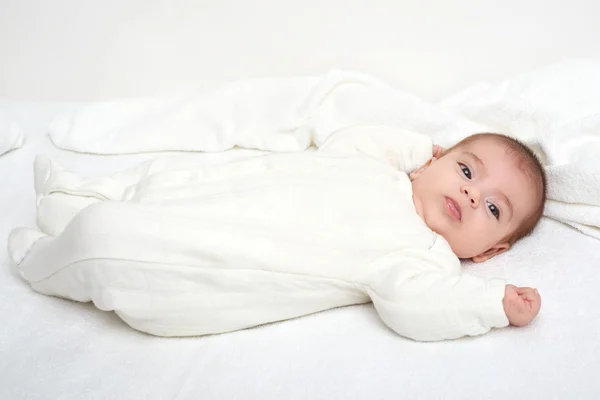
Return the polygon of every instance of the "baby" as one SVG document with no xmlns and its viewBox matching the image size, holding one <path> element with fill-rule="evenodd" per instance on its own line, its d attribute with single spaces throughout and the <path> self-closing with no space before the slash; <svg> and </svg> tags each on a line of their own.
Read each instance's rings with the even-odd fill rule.
<svg viewBox="0 0 600 400">
<path fill-rule="evenodd" d="M 541 298 L 535 289 L 510 286 L 499 280 L 484 280 L 461 272 L 459 258 L 471 258 L 478 263 L 506 251 L 514 242 L 530 232 L 541 217 L 545 196 L 545 175 L 533 153 L 518 142 L 498 134 L 472 135 L 447 151 L 433 145 L 428 137 L 390 127 L 348 127 L 332 134 L 317 152 L 274 154 L 250 157 L 212 166 L 200 166 L 197 161 L 179 157 L 151 161 L 136 168 L 106 177 L 83 179 L 40 157 L 35 167 L 39 231 L 25 228 L 14 229 L 9 238 L 9 252 L 24 279 L 38 292 L 79 301 L 92 301 L 101 310 L 113 310 L 134 329 L 162 336 L 186 336 L 226 332 L 291 318 L 340 306 L 372 301 L 383 322 L 400 335 L 422 341 L 449 339 L 488 332 L 491 328 L 527 324 L 539 313 Z"/>
</svg>

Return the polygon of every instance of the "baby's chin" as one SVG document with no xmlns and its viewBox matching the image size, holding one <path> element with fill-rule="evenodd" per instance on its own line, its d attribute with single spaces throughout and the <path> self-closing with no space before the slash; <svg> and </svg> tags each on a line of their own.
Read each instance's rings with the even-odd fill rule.
<svg viewBox="0 0 600 400">
<path fill-rule="evenodd" d="M 417 210 L 424 222 L 432 231 L 441 236 L 448 242 L 454 254 L 461 259 L 470 259 L 478 255 L 471 246 L 466 246 L 460 242 L 461 233 L 456 231 L 452 225 L 445 220 L 446 216 L 444 215 L 436 215 L 436 210 L 427 209 L 426 207 L 421 208 L 417 206 Z"/>
</svg>

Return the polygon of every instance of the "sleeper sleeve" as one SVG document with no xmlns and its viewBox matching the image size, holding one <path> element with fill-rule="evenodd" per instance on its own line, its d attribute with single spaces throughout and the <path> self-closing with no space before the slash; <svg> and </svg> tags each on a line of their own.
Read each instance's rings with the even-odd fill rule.
<svg viewBox="0 0 600 400">
<path fill-rule="evenodd" d="M 408 173 L 418 168 L 432 157 L 433 144 L 432 139 L 424 135 L 390 126 L 356 126 L 341 129 L 331 134 L 323 144 L 319 147 L 319 151 L 350 155 L 364 155 L 372 157 L 384 162 L 401 171 Z"/>
<path fill-rule="evenodd" d="M 450 256 L 415 250 L 408 250 L 394 255 L 387 260 L 382 260 L 383 264 L 374 273 L 367 291 L 380 317 L 386 325 L 400 335 L 419 341 L 435 341 L 484 334 L 492 329 L 507 326 L 508 320 L 504 312 L 502 303 L 506 283 L 502 280 L 487 280 L 463 273 L 458 259 L 452 260 Z"/>
</svg>

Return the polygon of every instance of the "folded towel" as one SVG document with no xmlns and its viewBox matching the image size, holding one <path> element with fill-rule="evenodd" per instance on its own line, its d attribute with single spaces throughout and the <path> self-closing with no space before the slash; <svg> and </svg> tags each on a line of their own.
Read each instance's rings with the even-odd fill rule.
<svg viewBox="0 0 600 400">
<path fill-rule="evenodd" d="M 587 235 L 600 239 L 600 207 L 586 204 L 573 204 L 552 200 L 548 200 L 545 209 L 545 215 L 551 218 L 559 220 L 577 229 Z"/>
<path fill-rule="evenodd" d="M 548 179 L 548 196 L 550 200 L 546 203 L 545 215 L 568 224 L 586 234 L 600 239 L 600 161 L 590 158 L 594 155 L 590 153 L 587 157 L 583 156 L 580 161 L 569 164 L 546 167 Z M 600 150 L 595 150 L 596 157 L 600 156 Z M 594 149 L 591 145 L 589 149 Z"/>
<path fill-rule="evenodd" d="M 448 146 L 475 132 L 487 131 L 502 132 L 525 141 L 540 154 L 548 170 L 550 203 L 546 215 L 571 225 L 595 238 L 600 225 L 593 216 L 600 205 L 599 167 L 596 158 L 600 151 L 600 60 L 570 60 L 493 85 L 480 83 L 438 104 L 428 103 L 408 93 L 394 89 L 369 75 L 335 70 L 319 77 L 306 77 L 244 80 L 230 84 L 215 92 L 177 100 L 153 99 L 98 103 L 74 114 L 59 117 L 50 125 L 49 136 L 57 147 L 72 151 L 105 154 L 116 154 L 176 150 L 199 151 L 224 151 L 235 146 L 272 151 L 302 151 L 312 145 L 320 146 L 334 130 L 355 125 L 374 124 L 395 126 L 429 135 L 440 145 Z"/>
<path fill-rule="evenodd" d="M 7 117 L 0 113 L 0 155 L 12 150 L 19 148 L 23 145 L 24 141 L 24 136 L 16 122 L 9 120 Z"/>
</svg>

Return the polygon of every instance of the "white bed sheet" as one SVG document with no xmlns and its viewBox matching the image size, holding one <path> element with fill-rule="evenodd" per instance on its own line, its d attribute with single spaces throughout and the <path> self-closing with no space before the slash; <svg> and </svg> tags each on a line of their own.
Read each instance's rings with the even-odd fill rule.
<svg viewBox="0 0 600 400">
<path fill-rule="evenodd" d="M 0 109 L 19 121 L 28 139 L 24 147 L 0 157 L 0 240 L 3 244 L 0 248 L 0 399 L 390 399 L 600 399 L 600 289 L 600 242 L 552 220 L 544 219 L 535 234 L 520 243 L 510 252 L 482 265 L 465 267 L 479 275 L 505 277 L 515 284 L 536 286 L 543 296 L 542 313 L 532 326 L 523 329 L 505 328 L 480 337 L 437 343 L 416 343 L 397 336 L 383 325 L 370 305 L 344 308 L 240 332 L 196 338 L 170 339 L 152 337 L 130 329 L 113 314 L 97 310 L 91 304 L 80 304 L 37 294 L 8 267 L 5 238 L 14 226 L 35 226 L 35 216 L 32 167 L 34 156 L 40 153 L 53 155 L 67 166 L 84 174 L 103 173 L 130 166 L 153 155 L 119 156 L 98 156 L 65 152 L 52 146 L 44 131 L 53 116 L 79 105 L 61 103 L 4 103 Z M 205 156 L 215 159 L 223 155 L 210 154 Z"/>
</svg>

